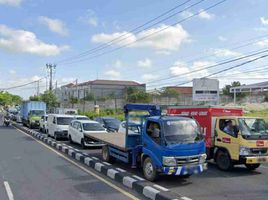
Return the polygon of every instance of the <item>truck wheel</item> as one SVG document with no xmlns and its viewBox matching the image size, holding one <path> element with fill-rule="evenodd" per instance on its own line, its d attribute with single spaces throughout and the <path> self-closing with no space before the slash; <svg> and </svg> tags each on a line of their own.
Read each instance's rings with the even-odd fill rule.
<svg viewBox="0 0 268 200">
<path fill-rule="evenodd" d="M 86 147 L 84 139 L 81 139 L 81 145 L 82 149 L 86 149 Z"/>
<path fill-rule="evenodd" d="M 245 166 L 246 166 L 248 170 L 252 170 L 252 171 L 256 169 L 261 165 L 259 164 L 245 164 Z"/>
<path fill-rule="evenodd" d="M 226 151 L 220 150 L 219 149 L 216 156 L 216 160 L 217 166 L 220 170 L 227 171 L 232 169 L 233 168 L 233 164 L 231 159 L 229 155 Z"/>
<path fill-rule="evenodd" d="M 146 179 L 150 181 L 154 181 L 158 178 L 158 174 L 156 169 L 153 164 L 151 158 L 147 157 L 144 162 L 143 165 L 143 173 Z"/>
<path fill-rule="evenodd" d="M 103 146 L 102 149 L 102 157 L 104 161 L 111 163 L 112 163 L 116 160 L 114 158 L 110 156 L 108 146 L 106 145 L 107 146 Z"/>
</svg>

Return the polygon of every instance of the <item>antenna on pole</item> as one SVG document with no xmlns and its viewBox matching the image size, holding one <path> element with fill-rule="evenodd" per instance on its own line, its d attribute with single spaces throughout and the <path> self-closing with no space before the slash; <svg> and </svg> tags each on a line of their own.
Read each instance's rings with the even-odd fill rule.
<svg viewBox="0 0 268 200">
<path fill-rule="evenodd" d="M 53 69 L 54 71 L 56 69 L 56 65 L 54 64 L 46 64 L 47 70 L 48 68 L 49 78 L 49 90 L 52 91 L 53 87 L 52 82 L 53 84 L 53 79 L 52 81 L 53 77 Z"/>
</svg>

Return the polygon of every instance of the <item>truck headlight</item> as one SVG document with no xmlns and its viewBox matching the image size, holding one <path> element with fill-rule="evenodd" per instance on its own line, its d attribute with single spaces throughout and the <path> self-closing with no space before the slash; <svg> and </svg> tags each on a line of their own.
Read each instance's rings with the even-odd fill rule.
<svg viewBox="0 0 268 200">
<path fill-rule="evenodd" d="M 177 165 L 176 159 L 173 157 L 164 157 L 166 156 L 162 157 L 162 161 L 164 166 L 168 166 L 173 167 Z"/>
<path fill-rule="evenodd" d="M 240 146 L 240 155 L 245 156 L 249 155 L 250 153 L 250 148 L 248 148 L 244 146 Z"/>
<path fill-rule="evenodd" d="M 207 158 L 207 155 L 205 154 L 201 154 L 199 158 L 199 163 L 205 163 Z"/>
</svg>

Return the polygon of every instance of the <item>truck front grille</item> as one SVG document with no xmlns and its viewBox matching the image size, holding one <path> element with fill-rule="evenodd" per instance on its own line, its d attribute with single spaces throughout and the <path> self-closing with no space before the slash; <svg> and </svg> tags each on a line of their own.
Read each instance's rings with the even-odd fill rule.
<svg viewBox="0 0 268 200">
<path fill-rule="evenodd" d="M 199 162 L 199 156 L 197 155 L 195 156 L 184 156 L 176 157 L 177 162 L 178 166 L 187 165 L 191 165 L 200 163 Z"/>
</svg>

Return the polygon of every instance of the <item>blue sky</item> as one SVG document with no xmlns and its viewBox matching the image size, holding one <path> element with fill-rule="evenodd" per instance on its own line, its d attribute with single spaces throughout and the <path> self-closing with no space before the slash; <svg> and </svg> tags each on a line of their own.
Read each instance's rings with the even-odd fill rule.
<svg viewBox="0 0 268 200">
<path fill-rule="evenodd" d="M 170 76 L 178 75 L 206 66 L 212 65 L 221 61 L 245 55 L 252 51 L 268 48 L 268 15 L 267 10 L 268 2 L 264 0 L 228 0 L 214 8 L 186 21 L 179 25 L 171 26 L 173 24 L 220 1 L 221 0 L 205 0 L 192 8 L 146 30 L 139 29 L 139 33 L 130 33 L 129 31 L 187 0 L 168 0 L 164 1 L 156 0 L 138 0 L 134 1 L 116 0 L 105 1 L 101 0 L 76 1 L 50 0 L 0 0 L 0 88 L 5 88 L 31 82 L 47 75 L 45 65 L 47 63 L 56 63 L 57 67 L 54 79 L 61 85 L 78 79 L 79 82 L 95 79 L 114 79 L 133 80 L 143 83 L 148 83 L 148 89 L 158 88 L 167 85 L 175 85 L 194 78 L 198 78 L 239 63 L 234 63 L 203 71 L 186 76 L 169 79 Z M 264 81 L 268 79 L 268 71 L 244 73 L 241 72 L 263 67 L 267 64 L 266 58 L 257 62 L 223 73 L 218 76 L 221 86 L 234 80 L 239 80 L 243 83 L 248 83 Z M 82 58 L 84 62 L 57 62 L 69 58 L 106 43 L 121 35 L 127 38 L 119 43 L 115 43 L 108 48 Z M 10 90 L 10 92 L 21 95 L 26 98 L 36 92 L 36 83 L 22 88 Z M 112 53 L 92 58 L 94 56 L 132 42 L 133 44 Z M 250 39 L 259 37 L 253 44 L 246 47 L 233 50 L 232 48 L 248 43 Z M 175 10 L 171 14 L 200 1 L 193 0 Z M 147 35 L 165 28 L 165 30 L 147 39 L 136 41 Z M 41 90 L 45 89 L 46 84 L 44 80 L 40 83 Z M 167 80 L 158 81 L 163 78 Z"/>
</svg>

